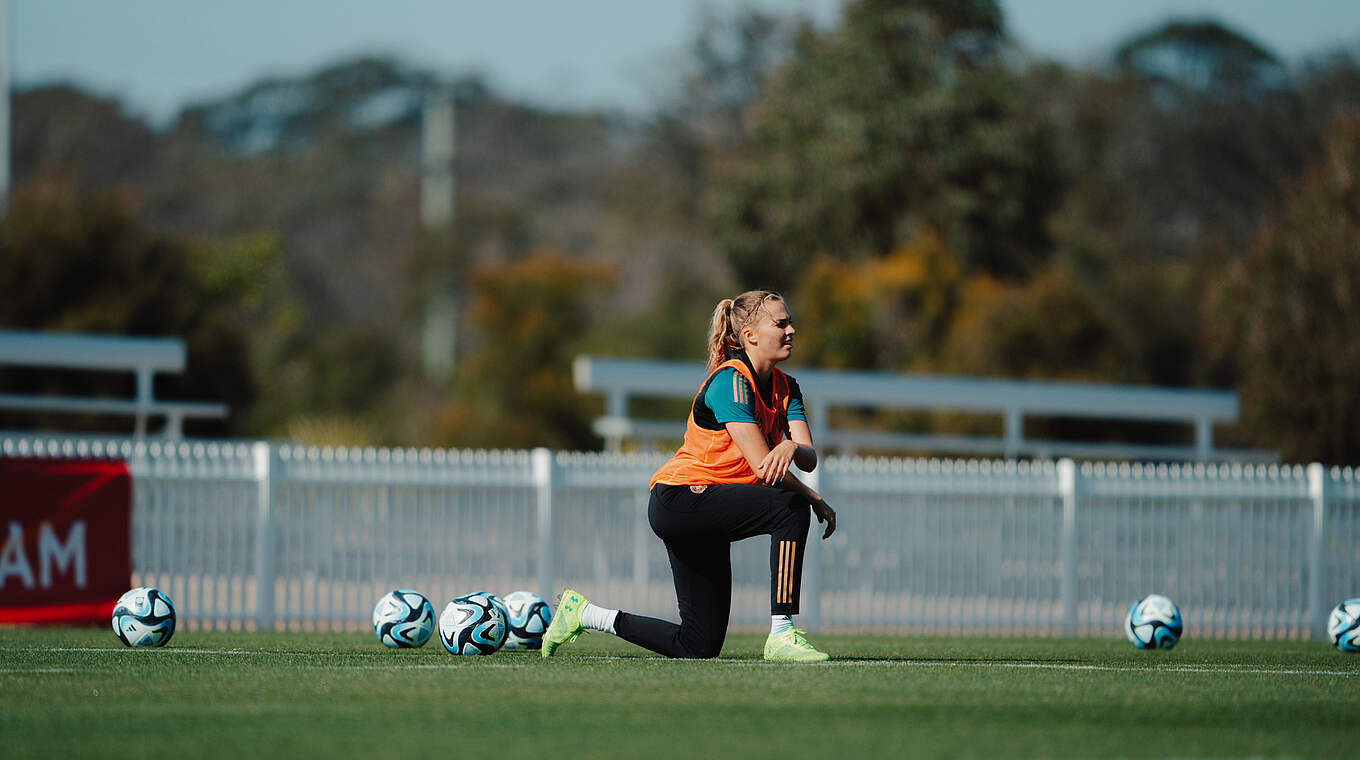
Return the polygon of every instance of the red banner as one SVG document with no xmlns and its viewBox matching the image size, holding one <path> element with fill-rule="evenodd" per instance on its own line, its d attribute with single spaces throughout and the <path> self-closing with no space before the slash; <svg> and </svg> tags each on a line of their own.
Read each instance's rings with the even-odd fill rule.
<svg viewBox="0 0 1360 760">
<path fill-rule="evenodd" d="M 130 536 L 131 477 L 123 461 L 0 458 L 0 624 L 27 623 L 107 623 L 117 598 L 130 588 L 131 570 Z"/>
</svg>

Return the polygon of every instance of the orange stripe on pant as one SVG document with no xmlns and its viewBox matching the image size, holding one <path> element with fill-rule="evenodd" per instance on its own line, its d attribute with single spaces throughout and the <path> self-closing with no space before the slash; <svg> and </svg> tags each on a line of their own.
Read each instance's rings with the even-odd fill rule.
<svg viewBox="0 0 1360 760">
<path fill-rule="evenodd" d="M 775 581 L 776 585 L 776 603 L 788 603 L 792 602 L 796 560 L 796 541 L 781 541 L 778 571 Z"/>
<path fill-rule="evenodd" d="M 793 571 L 793 548 L 789 541 L 779 541 L 779 568 L 778 589 L 775 593 L 775 598 L 784 605 L 790 599 L 786 589 L 789 585 L 789 577 Z"/>
<path fill-rule="evenodd" d="M 786 571 L 788 541 L 781 541 L 778 565 L 775 581 L 775 599 L 777 603 L 785 603 L 784 592 L 784 579 Z"/>
</svg>

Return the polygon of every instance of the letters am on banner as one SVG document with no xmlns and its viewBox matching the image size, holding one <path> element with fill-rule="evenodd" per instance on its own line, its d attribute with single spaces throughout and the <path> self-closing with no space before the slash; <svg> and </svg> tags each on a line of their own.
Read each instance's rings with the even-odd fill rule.
<svg viewBox="0 0 1360 760">
<path fill-rule="evenodd" d="M 26 459 L 0 457 L 0 624 L 29 623 L 107 623 L 117 598 L 130 587 L 131 477 L 125 462 L 104 460 Z"/>
</svg>

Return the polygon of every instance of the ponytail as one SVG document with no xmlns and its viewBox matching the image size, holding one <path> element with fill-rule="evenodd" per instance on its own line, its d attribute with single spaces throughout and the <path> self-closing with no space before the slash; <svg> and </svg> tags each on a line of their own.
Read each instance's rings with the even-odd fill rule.
<svg viewBox="0 0 1360 760">
<path fill-rule="evenodd" d="M 726 360 L 731 353 L 740 347 L 731 328 L 734 299 L 726 298 L 720 301 L 714 311 L 712 316 L 707 344 L 707 369 L 710 373 Z"/>
<path fill-rule="evenodd" d="M 763 312 L 765 300 L 783 300 L 779 294 L 771 291 L 756 290 L 743 293 L 734 299 L 730 298 L 721 300 L 713 312 L 707 344 L 708 360 L 707 372 L 711 372 L 724 362 L 738 354 L 742 350 L 741 331 Z"/>
</svg>

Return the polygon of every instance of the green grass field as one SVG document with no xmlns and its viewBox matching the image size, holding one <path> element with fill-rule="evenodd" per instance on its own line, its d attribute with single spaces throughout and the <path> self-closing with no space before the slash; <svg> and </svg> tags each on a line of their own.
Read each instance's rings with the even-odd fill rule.
<svg viewBox="0 0 1360 760">
<path fill-rule="evenodd" d="M 771 665 L 757 659 L 762 635 L 732 635 L 722 659 L 668 662 L 605 635 L 588 633 L 550 661 L 531 653 L 504 652 L 488 657 L 454 657 L 433 641 L 420 650 L 387 650 L 366 634 L 180 632 L 160 650 L 125 649 L 107 629 L 0 629 L 0 758 L 155 757 L 528 758 L 891 757 L 1317 757 L 1351 755 L 1360 739 L 1360 657 L 1344 655 L 1320 642 L 1220 642 L 1187 640 L 1171 652 L 1139 652 L 1121 640 L 1005 639 L 827 635 L 812 638 L 839 659 L 816 665 Z"/>
</svg>

